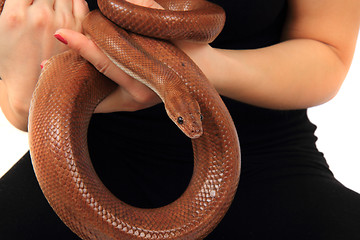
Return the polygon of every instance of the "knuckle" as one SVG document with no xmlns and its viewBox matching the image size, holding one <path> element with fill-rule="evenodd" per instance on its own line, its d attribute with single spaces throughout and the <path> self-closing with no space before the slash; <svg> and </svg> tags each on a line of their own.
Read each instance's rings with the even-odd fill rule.
<svg viewBox="0 0 360 240">
<path fill-rule="evenodd" d="M 65 28 L 74 29 L 74 26 L 76 26 L 75 22 L 72 15 L 68 13 L 64 12 L 57 14 L 56 19 L 55 18 L 57 28 Z"/>
<path fill-rule="evenodd" d="M 107 75 L 109 71 L 110 67 L 110 66 L 109 62 L 105 61 L 106 62 L 99 62 L 101 61 L 94 63 L 94 67 L 101 73 L 105 75 Z"/>
<path fill-rule="evenodd" d="M 23 14 L 19 12 L 14 11 L 3 15 L 2 17 L 6 26 L 10 28 L 16 28 L 23 24 L 25 22 L 25 18 L 24 14 Z"/>
<path fill-rule="evenodd" d="M 70 48 L 76 52 L 83 57 L 86 58 L 84 54 L 85 54 L 85 50 L 83 48 L 80 44 L 72 43 L 70 44 Z"/>
<path fill-rule="evenodd" d="M 43 6 L 45 7 L 39 7 L 36 9 L 36 13 L 31 14 L 31 24 L 36 27 L 39 28 L 43 28 L 53 23 L 53 14 L 51 10 L 47 7 Z"/>
<path fill-rule="evenodd" d="M 86 59 L 94 65 L 97 69 L 100 68 L 101 68 L 101 62 L 98 63 L 93 60 L 92 53 L 95 46 L 95 44 L 91 41 L 85 41 L 87 42 L 79 41 L 70 41 L 70 47 L 84 58 Z"/>
</svg>

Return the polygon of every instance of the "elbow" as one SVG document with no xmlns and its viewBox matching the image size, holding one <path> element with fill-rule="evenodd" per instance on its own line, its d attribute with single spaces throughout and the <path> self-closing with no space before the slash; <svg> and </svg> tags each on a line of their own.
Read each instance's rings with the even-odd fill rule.
<svg viewBox="0 0 360 240">
<path fill-rule="evenodd" d="M 322 68 L 325 73 L 319 73 L 318 77 L 323 79 L 317 87 L 317 91 L 319 94 L 318 98 L 318 102 L 313 106 L 322 104 L 327 102 L 331 100 L 338 94 L 350 68 L 352 60 L 353 55 L 345 54 L 344 51 L 340 51 L 340 49 L 326 43 L 321 42 L 327 49 L 327 54 L 323 54 L 324 59 Z"/>
<path fill-rule="evenodd" d="M 328 70 L 328 72 L 329 70 L 327 82 L 328 81 L 327 93 L 327 97 L 325 101 L 323 102 L 327 102 L 331 100 L 337 95 L 341 88 L 344 81 L 345 80 L 351 65 L 352 59 L 352 55 L 350 56 L 346 56 L 342 55 L 340 51 L 334 47 L 328 45 L 331 50 L 333 54 L 333 60 L 331 64 L 329 64 Z"/>
</svg>

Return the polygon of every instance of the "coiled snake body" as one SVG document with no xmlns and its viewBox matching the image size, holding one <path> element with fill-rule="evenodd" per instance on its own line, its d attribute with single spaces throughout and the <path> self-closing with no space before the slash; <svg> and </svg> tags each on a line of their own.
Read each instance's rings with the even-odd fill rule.
<svg viewBox="0 0 360 240">
<path fill-rule="evenodd" d="M 99 11 L 92 11 L 85 20 L 83 26 L 84 30 L 109 57 L 123 70 L 155 91 L 164 102 L 168 115 L 179 127 L 183 132 L 193 139 L 194 163 L 194 173 L 188 188 L 179 199 L 169 205 L 154 209 L 142 209 L 130 206 L 114 197 L 99 180 L 92 166 L 87 147 L 87 127 L 96 105 L 115 89 L 115 84 L 103 76 L 91 65 L 74 52 L 69 51 L 54 57 L 47 64 L 39 80 L 32 100 L 29 121 L 29 134 L 31 155 L 35 172 L 43 192 L 52 207 L 65 224 L 82 239 L 202 239 L 213 230 L 223 217 L 230 206 L 236 190 L 240 172 L 240 150 L 236 130 L 229 114 L 220 97 L 197 66 L 182 52 L 166 41 L 156 40 L 125 32 L 106 19 Z M 202 0 L 162 0 L 157 2 L 165 8 L 173 11 L 149 9 L 133 5 L 123 0 L 99 0 L 101 12 L 118 25 L 132 31 L 158 38 L 180 39 L 191 38 L 197 41 L 212 41 L 221 30 L 224 20 L 222 8 Z M 5 1 L 0 0 L 0 12 Z M 181 31 L 188 29 L 185 35 Z M 156 18 L 163 18 L 160 22 Z"/>
</svg>

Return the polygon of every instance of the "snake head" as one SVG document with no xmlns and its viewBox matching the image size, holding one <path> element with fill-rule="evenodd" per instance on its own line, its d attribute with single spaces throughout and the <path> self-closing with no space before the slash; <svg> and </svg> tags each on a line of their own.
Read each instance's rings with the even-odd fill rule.
<svg viewBox="0 0 360 240">
<path fill-rule="evenodd" d="M 168 115 L 173 122 L 179 127 L 182 132 L 190 138 L 193 139 L 200 137 L 203 133 L 202 122 L 203 118 L 201 114 L 199 105 L 197 101 L 191 97 L 191 100 L 187 97 L 174 97 L 169 100 L 165 102 L 165 107 Z"/>
</svg>

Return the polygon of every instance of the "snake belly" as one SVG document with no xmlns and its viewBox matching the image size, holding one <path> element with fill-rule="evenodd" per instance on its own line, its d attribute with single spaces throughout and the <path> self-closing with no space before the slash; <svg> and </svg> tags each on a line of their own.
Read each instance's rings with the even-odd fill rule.
<svg viewBox="0 0 360 240">
<path fill-rule="evenodd" d="M 131 206 L 116 198 L 101 182 L 92 166 L 87 146 L 87 130 L 91 116 L 96 106 L 116 88 L 115 84 L 100 73 L 90 64 L 74 52 L 69 51 L 54 57 L 46 64 L 34 92 L 29 115 L 29 139 L 32 162 L 38 181 L 45 196 L 56 213 L 67 226 L 82 239 L 202 239 L 208 235 L 221 220 L 230 206 L 237 188 L 240 174 L 240 150 L 237 133 L 229 113 L 220 97 L 201 71 L 184 53 L 166 41 L 147 38 L 131 33 L 123 33 L 98 12 L 91 12 L 84 23 L 84 28 L 95 42 L 120 67 L 140 81 L 149 86 L 162 98 L 166 106 L 177 106 L 180 98 L 185 103 L 196 102 L 202 113 L 202 136 L 192 139 L 194 158 L 194 168 L 193 175 L 188 187 L 179 199 L 168 205 L 154 209 L 142 209 Z M 160 4 L 171 11 L 157 10 L 147 13 L 148 9 L 136 6 L 121 0 L 115 2 L 102 0 L 99 3 L 101 11 L 117 25 L 142 34 L 152 33 L 151 37 L 176 39 L 191 38 L 196 41 L 210 42 L 217 36 L 212 33 L 220 30 L 222 12 L 211 4 L 203 0 L 159 1 Z M 191 33 L 166 33 L 164 25 L 156 25 L 159 17 L 175 23 L 164 22 L 173 30 L 178 27 Z M 206 27 L 215 21 L 215 30 L 195 31 L 195 28 Z M 136 23 L 148 22 L 152 29 L 143 31 Z M 179 19 L 188 19 L 190 26 L 177 26 Z M 148 69 L 156 72 L 147 79 Z M 152 64 L 142 64 L 150 61 L 144 58 L 156 59 Z M 0 0 L 0 12 L 5 1 Z M 126 66 L 125 62 L 134 62 L 132 66 Z M 126 15 L 136 17 L 121 17 L 121 12 Z M 147 66 L 146 71 L 137 68 Z M 200 15 L 205 18 L 195 18 Z"/>
</svg>

